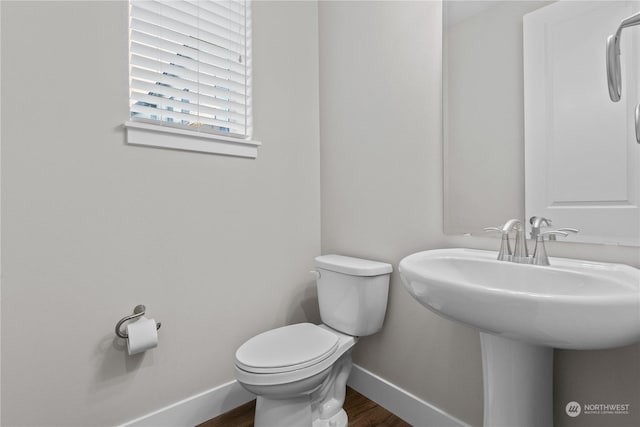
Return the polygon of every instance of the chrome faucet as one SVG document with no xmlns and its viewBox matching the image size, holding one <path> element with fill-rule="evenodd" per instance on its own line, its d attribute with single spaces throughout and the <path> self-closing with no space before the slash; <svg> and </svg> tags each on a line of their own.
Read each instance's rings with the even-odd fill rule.
<svg viewBox="0 0 640 427">
<path fill-rule="evenodd" d="M 530 234 L 531 238 L 535 241 L 540 233 L 540 229 L 543 225 L 550 226 L 552 221 L 549 219 L 542 217 L 532 216 L 529 221 L 531 225 L 531 230 Z"/>
<path fill-rule="evenodd" d="M 524 235 L 524 229 L 520 220 L 518 219 L 510 219 L 505 224 L 500 227 L 488 227 L 483 230 L 488 231 L 496 231 L 501 233 L 501 243 L 497 259 L 503 261 L 510 261 L 522 263 L 528 263 L 528 252 Z M 509 237 L 509 233 L 515 230 L 516 232 L 516 237 L 514 250 L 512 252 Z"/>
<path fill-rule="evenodd" d="M 567 238 L 568 233 L 563 231 L 555 230 L 556 231 L 551 231 L 539 232 L 536 236 L 536 240 L 531 263 L 535 265 L 541 265 L 546 266 L 550 265 L 544 241 L 544 236 L 549 235 L 551 240 L 552 235 L 555 238 L 556 235 L 561 235 Z"/>
<path fill-rule="evenodd" d="M 550 226 L 552 221 L 548 218 L 532 216 L 530 219 L 531 229 L 531 238 L 536 241 L 531 261 L 532 264 L 537 265 L 542 265 L 546 266 L 550 265 L 544 241 L 544 236 L 549 236 L 549 240 L 556 240 L 556 236 L 560 235 L 566 237 L 571 233 L 578 233 L 579 230 L 572 228 L 562 228 L 555 230 L 541 232 L 540 230 L 543 225 Z"/>
<path fill-rule="evenodd" d="M 521 226 L 521 221 L 518 219 L 509 219 L 502 227 L 502 231 L 507 233 Z"/>
<path fill-rule="evenodd" d="M 525 264 L 544 265 L 549 266 L 549 261 L 544 240 L 544 236 L 549 236 L 549 240 L 555 240 L 557 235 L 566 237 L 571 233 L 577 233 L 579 230 L 572 228 L 562 228 L 555 230 L 541 231 L 542 226 L 550 226 L 552 222 L 550 219 L 542 217 L 532 216 L 529 221 L 531 225 L 530 237 L 535 241 L 535 245 L 533 253 L 531 257 L 529 256 L 525 234 L 525 229 L 521 221 L 517 219 L 511 219 L 503 225 L 499 227 L 488 227 L 483 230 L 488 231 L 501 232 L 501 243 L 497 259 L 501 261 L 508 261 Z M 512 252 L 508 233 L 516 231 L 515 246 Z"/>
</svg>

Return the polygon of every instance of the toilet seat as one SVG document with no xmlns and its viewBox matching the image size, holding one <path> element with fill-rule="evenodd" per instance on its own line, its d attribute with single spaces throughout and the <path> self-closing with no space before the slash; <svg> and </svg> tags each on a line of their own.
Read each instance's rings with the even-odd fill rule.
<svg viewBox="0 0 640 427">
<path fill-rule="evenodd" d="M 336 331 L 322 324 L 318 325 L 307 324 L 302 327 L 295 325 L 287 326 L 281 329 L 296 327 L 311 334 L 315 335 L 319 329 L 327 333 L 331 337 L 335 336 L 337 340 L 336 348 L 332 350 L 333 345 L 321 354 L 321 349 L 316 356 L 305 362 L 298 360 L 296 364 L 270 368 L 251 366 L 258 364 L 248 356 L 249 351 L 239 350 L 254 339 L 252 338 L 241 346 L 236 353 L 235 368 L 236 379 L 245 386 L 275 386 L 281 384 L 290 384 L 296 382 L 308 380 L 317 375 L 327 374 L 337 359 L 355 345 L 357 338 Z M 246 349 L 255 350 L 252 345 Z M 281 371 L 274 373 L 274 368 Z M 260 370 L 264 372 L 253 372 Z"/>
<path fill-rule="evenodd" d="M 300 323 L 271 330 L 258 335 L 245 342 L 236 352 L 236 366 L 246 372 L 258 374 L 272 374 L 283 373 L 300 370 L 320 363 L 334 354 L 339 346 L 339 336 L 322 327 L 308 323 Z"/>
</svg>

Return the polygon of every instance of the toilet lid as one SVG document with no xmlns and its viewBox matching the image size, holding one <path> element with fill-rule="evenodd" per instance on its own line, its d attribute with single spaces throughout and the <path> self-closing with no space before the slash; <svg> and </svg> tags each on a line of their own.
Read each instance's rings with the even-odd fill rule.
<svg viewBox="0 0 640 427">
<path fill-rule="evenodd" d="M 330 356 L 337 350 L 339 340 L 338 336 L 325 329 L 309 323 L 300 323 L 271 330 L 258 335 L 245 342 L 236 352 L 236 363 L 238 367 L 246 371 L 257 373 L 271 373 L 286 372 L 299 369 L 316 364 Z"/>
</svg>

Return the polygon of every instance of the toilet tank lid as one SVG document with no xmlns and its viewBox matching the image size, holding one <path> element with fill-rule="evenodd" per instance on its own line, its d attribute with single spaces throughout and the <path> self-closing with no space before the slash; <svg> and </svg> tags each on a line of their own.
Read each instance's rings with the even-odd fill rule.
<svg viewBox="0 0 640 427">
<path fill-rule="evenodd" d="M 374 276 L 392 273 L 392 265 L 387 263 L 333 254 L 317 256 L 315 259 L 316 267 L 340 273 L 358 276 Z"/>
</svg>

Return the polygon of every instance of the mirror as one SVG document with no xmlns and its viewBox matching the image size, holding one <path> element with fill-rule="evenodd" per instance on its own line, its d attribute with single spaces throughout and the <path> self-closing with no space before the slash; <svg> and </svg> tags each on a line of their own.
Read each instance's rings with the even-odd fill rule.
<svg viewBox="0 0 640 427">
<path fill-rule="evenodd" d="M 621 44 L 622 100 L 614 104 L 609 98 L 606 68 L 606 42 L 623 20 L 640 10 L 640 2 L 624 1 L 583 2 L 561 1 L 445 1 L 443 7 L 443 122 L 445 234 L 482 234 L 485 227 L 498 226 L 510 218 L 529 218 L 532 214 L 553 219 L 553 228 L 572 227 L 582 230 L 569 241 L 640 246 L 640 147 L 635 141 L 634 109 L 640 98 L 638 79 L 640 75 L 640 40 L 634 28 L 626 29 Z"/>
</svg>

